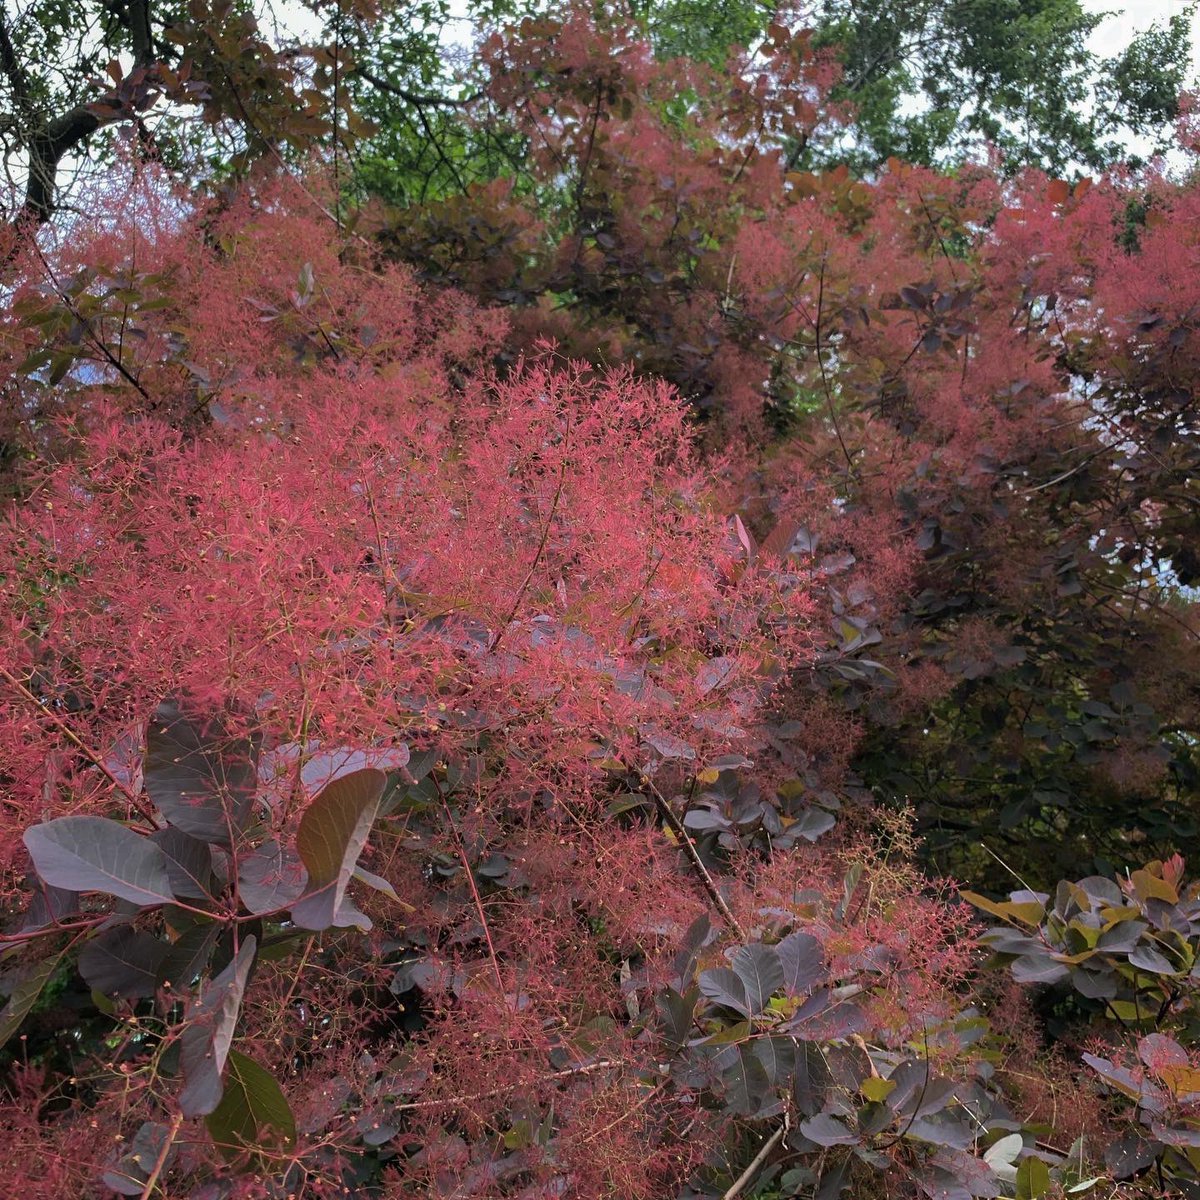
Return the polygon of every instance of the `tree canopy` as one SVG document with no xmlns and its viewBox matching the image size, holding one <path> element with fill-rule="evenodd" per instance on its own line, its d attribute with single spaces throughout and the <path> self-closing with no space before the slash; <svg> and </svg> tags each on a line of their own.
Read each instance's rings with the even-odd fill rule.
<svg viewBox="0 0 1200 1200">
<path fill-rule="evenodd" d="M 1185 17 L 1100 65 L 1083 48 L 1090 21 L 1074 3 L 817 6 L 804 14 L 735 5 L 479 6 L 470 56 L 452 64 L 441 4 L 310 3 L 306 27 L 243 3 L 31 3 L 6 5 L 1 36 L 13 185 L 0 241 L 0 624 L 1 1120 L 10 1178 L 30 1200 L 100 1197 L 777 1198 L 1166 1197 L 1200 1195 L 1200 885 L 1189 870 L 1200 847 L 1200 418 L 1200 119 L 1180 80 Z M 1173 161 L 1119 162 L 1121 128 L 1172 138 Z"/>
</svg>

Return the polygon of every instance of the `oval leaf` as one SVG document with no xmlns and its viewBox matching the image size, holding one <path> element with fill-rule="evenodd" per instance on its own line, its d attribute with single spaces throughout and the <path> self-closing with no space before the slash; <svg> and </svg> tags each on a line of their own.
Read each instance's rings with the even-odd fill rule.
<svg viewBox="0 0 1200 1200">
<path fill-rule="evenodd" d="M 824 978 L 825 971 L 823 946 L 815 937 L 800 931 L 787 936 L 774 947 L 783 972 L 783 987 L 790 996 L 805 995 Z"/>
<path fill-rule="evenodd" d="M 706 998 L 748 1017 L 752 1015 L 742 979 L 736 972 L 728 968 L 720 967 L 702 971 L 698 979 L 699 990 Z"/>
<path fill-rule="evenodd" d="M 285 851 L 277 841 L 271 840 L 250 854 L 243 856 L 239 863 L 238 896 L 248 912 L 258 915 L 289 908 L 302 896 L 308 883 L 308 874 L 303 864 L 291 853 Z"/>
<path fill-rule="evenodd" d="M 369 768 L 342 777 L 329 784 L 314 799 L 301 820 L 296 839 L 296 848 L 308 872 L 310 892 L 292 907 L 292 919 L 301 928 L 321 930 L 338 923 L 347 887 L 376 815 L 386 781 L 384 772 Z"/>
<path fill-rule="evenodd" d="M 856 1144 L 860 1138 L 844 1124 L 831 1115 L 823 1113 L 802 1122 L 799 1127 L 803 1135 L 816 1144 L 825 1147 Z"/>
<path fill-rule="evenodd" d="M 755 1015 L 763 1010 L 774 993 L 784 986 L 784 972 L 774 947 L 761 944 L 753 944 L 740 947 L 734 954 L 731 965 L 743 984 L 751 1015 Z"/>
<path fill-rule="evenodd" d="M 90 987 L 107 996 L 119 996 L 126 999 L 144 999 L 154 995 L 157 987 L 159 968 L 168 951 L 166 944 L 148 933 L 135 930 L 126 924 L 109 930 L 90 940 L 79 955 L 78 966 L 81 976 Z"/>
<path fill-rule="evenodd" d="M 180 1063 L 186 1083 L 179 1095 L 180 1111 L 188 1118 L 209 1114 L 216 1109 L 222 1097 L 221 1075 L 230 1050 L 246 983 L 256 950 L 256 939 L 250 934 L 242 943 L 236 956 L 205 990 L 203 998 L 195 1008 L 181 1039 Z"/>
<path fill-rule="evenodd" d="M 246 1056 L 231 1050 L 228 1059 L 228 1078 L 224 1094 L 219 1105 L 207 1118 L 206 1123 L 213 1140 L 227 1157 L 237 1157 L 248 1145 L 258 1145 L 268 1140 L 280 1142 L 286 1147 L 294 1145 L 296 1138 L 296 1123 L 291 1109 L 275 1078 L 261 1066 Z"/>
<path fill-rule="evenodd" d="M 151 840 L 111 820 L 90 816 L 67 816 L 31 827 L 24 835 L 24 842 L 42 879 L 53 886 L 76 891 L 98 891 L 144 906 L 168 903 L 174 899 L 165 854 Z"/>
<path fill-rule="evenodd" d="M 175 827 L 169 827 L 151 834 L 149 840 L 159 847 L 165 856 L 168 878 L 175 896 L 182 899 L 211 900 L 212 869 L 213 865 L 212 852 L 209 845 Z"/>
<path fill-rule="evenodd" d="M 144 788 L 171 825 L 202 841 L 229 846 L 234 836 L 244 827 L 257 786 L 257 743 L 245 738 L 231 737 L 223 721 L 215 715 L 202 719 L 186 713 L 178 700 L 168 699 L 161 704 L 149 724 L 144 772 Z"/>
</svg>

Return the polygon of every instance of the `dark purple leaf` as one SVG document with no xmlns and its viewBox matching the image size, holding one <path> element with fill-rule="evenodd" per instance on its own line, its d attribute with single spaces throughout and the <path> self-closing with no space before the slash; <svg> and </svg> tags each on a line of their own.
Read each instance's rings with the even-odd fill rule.
<svg viewBox="0 0 1200 1200">
<path fill-rule="evenodd" d="M 810 804 L 789 828 L 787 832 L 797 834 L 811 842 L 815 842 L 836 825 L 836 817 L 826 810 Z"/>
<path fill-rule="evenodd" d="M 1148 1140 L 1136 1134 L 1127 1134 L 1110 1144 L 1104 1151 L 1104 1161 L 1109 1171 L 1118 1179 L 1127 1179 L 1149 1166 L 1155 1161 L 1162 1148 L 1161 1143 Z"/>
<path fill-rule="evenodd" d="M 1129 953 L 1128 958 L 1130 965 L 1147 972 L 1166 975 L 1175 974 L 1177 969 L 1164 954 L 1149 946 L 1140 944 Z"/>
<path fill-rule="evenodd" d="M 145 789 L 169 823 L 201 841 L 228 846 L 246 823 L 256 788 L 257 743 L 230 735 L 223 721 L 215 715 L 202 718 L 185 713 L 178 699 L 163 700 L 149 724 L 144 772 Z"/>
<path fill-rule="evenodd" d="M 963 1122 L 955 1120 L 944 1113 L 931 1116 L 918 1117 L 905 1126 L 905 1136 L 910 1137 L 941 1147 L 963 1150 L 972 1144 L 975 1135 L 972 1129 Z"/>
<path fill-rule="evenodd" d="M 818 992 L 798 1010 L 794 1017 L 783 1027 L 788 1033 L 804 1041 L 819 1042 L 842 1038 L 865 1031 L 869 1024 L 863 1011 L 857 1006 L 848 1002 L 834 1002 L 830 994 L 826 992 Z"/>
<path fill-rule="evenodd" d="M 1194 1147 L 1200 1147 L 1200 1128 L 1182 1125 L 1168 1125 L 1158 1120 L 1153 1120 L 1150 1125 L 1151 1131 L 1158 1140 L 1168 1145 Z"/>
<path fill-rule="evenodd" d="M 665 759 L 695 760 L 696 755 L 695 748 L 685 740 L 656 726 L 646 725 L 641 729 L 643 740 Z"/>
<path fill-rule="evenodd" d="M 860 1140 L 858 1134 L 851 1130 L 841 1121 L 831 1115 L 823 1113 L 801 1122 L 800 1129 L 804 1136 L 818 1145 L 825 1147 L 837 1145 L 854 1145 Z"/>
<path fill-rule="evenodd" d="M 127 924 L 103 932 L 89 941 L 79 955 L 78 966 L 81 976 L 90 987 L 105 995 L 131 999 L 151 998 L 157 990 L 159 967 L 168 950 L 167 944 L 148 933 L 134 930 Z"/>
<path fill-rule="evenodd" d="M 754 1038 L 750 1045 L 750 1050 L 762 1065 L 770 1085 L 776 1087 L 784 1084 L 792 1077 L 796 1055 L 796 1045 L 791 1038 L 775 1035 Z"/>
<path fill-rule="evenodd" d="M 924 1195 L 931 1200 L 971 1200 L 972 1194 L 966 1184 L 953 1173 L 940 1167 L 930 1166 L 921 1174 L 917 1176 L 917 1183 Z"/>
<path fill-rule="evenodd" d="M 741 977 L 733 970 L 723 967 L 718 967 L 701 972 L 698 980 L 699 990 L 706 998 L 748 1017 L 752 1015 L 750 1004 Z"/>
<path fill-rule="evenodd" d="M 287 909 L 303 894 L 308 882 L 308 874 L 303 864 L 293 853 L 284 850 L 277 841 L 272 840 L 239 860 L 238 896 L 247 911 L 257 915 Z"/>
<path fill-rule="evenodd" d="M 825 977 L 823 946 L 814 936 L 801 932 L 794 932 L 783 939 L 774 947 L 783 972 L 783 988 L 789 996 L 805 995 Z"/>
<path fill-rule="evenodd" d="M 656 998 L 656 1005 L 662 1020 L 662 1032 L 668 1043 L 677 1048 L 682 1047 L 686 1042 L 693 1025 L 695 1005 L 698 998 L 698 989 L 692 987 L 682 994 L 669 987 Z"/>
<path fill-rule="evenodd" d="M 997 1176 L 987 1162 L 971 1153 L 948 1148 L 939 1150 L 931 1159 L 931 1165 L 954 1177 L 966 1186 L 972 1196 L 989 1200 L 1005 1195 L 1005 1190 Z"/>
<path fill-rule="evenodd" d="M 747 1002 L 750 1009 L 749 1015 L 756 1015 L 763 1010 L 774 993 L 782 988 L 784 983 L 784 972 L 774 947 L 761 944 L 740 946 L 732 958 L 732 967 L 743 983 Z"/>
<path fill-rule="evenodd" d="M 1164 1034 L 1152 1033 L 1140 1039 L 1138 1045 L 1138 1055 L 1142 1062 L 1153 1070 L 1160 1070 L 1165 1065 L 1186 1067 L 1189 1061 L 1187 1051 L 1174 1039 Z"/>
<path fill-rule="evenodd" d="M 746 1045 L 731 1046 L 719 1061 L 722 1071 L 722 1081 L 725 1091 L 725 1105 L 728 1110 L 738 1115 L 753 1116 L 761 1110 L 771 1089 L 770 1081 L 762 1064 Z"/>
<path fill-rule="evenodd" d="M 848 1181 L 852 1159 L 848 1158 L 841 1163 L 827 1171 L 821 1177 L 813 1200 L 836 1200 L 840 1196 Z"/>
<path fill-rule="evenodd" d="M 682 945 L 672 964 L 678 986 L 682 989 L 691 981 L 700 952 L 712 939 L 712 929 L 711 922 L 707 914 L 703 914 L 692 922 L 685 934 Z"/>
<path fill-rule="evenodd" d="M 33 932 L 61 922 L 66 918 L 78 913 L 78 892 L 52 886 L 37 877 L 36 872 L 30 872 L 28 881 L 32 888 L 32 897 L 21 929 L 22 933 Z"/>
<path fill-rule="evenodd" d="M 211 898 L 212 878 L 212 853 L 209 845 L 172 826 L 151 834 L 149 839 L 162 850 L 165 857 L 168 877 L 175 896 L 179 898 L 202 900 Z"/>
<path fill-rule="evenodd" d="M 1011 966 L 1013 977 L 1020 983 L 1053 983 L 1068 979 L 1070 971 L 1065 964 L 1057 962 L 1045 955 L 1025 954 L 1015 959 Z"/>
<path fill-rule="evenodd" d="M 1070 980 L 1073 987 L 1082 995 L 1092 999 L 1111 999 L 1117 995 L 1118 990 L 1116 977 L 1111 970 L 1094 971 L 1075 966 L 1070 971 Z"/>
<path fill-rule="evenodd" d="M 105 1186 L 121 1195 L 134 1196 L 144 1196 L 147 1182 L 156 1165 L 161 1161 L 162 1168 L 169 1167 L 177 1152 L 173 1144 L 167 1148 L 172 1135 L 168 1126 L 153 1122 L 144 1122 L 130 1143 L 128 1152 L 103 1174 L 102 1181 Z"/>
<path fill-rule="evenodd" d="M 815 1115 L 823 1109 L 826 1096 L 832 1084 L 832 1078 L 828 1063 L 821 1048 L 807 1043 L 802 1043 L 797 1047 L 792 1086 L 792 1091 L 799 1112 L 811 1116 Z"/>
<path fill-rule="evenodd" d="M 158 985 L 164 987 L 169 987 L 179 994 L 192 987 L 199 977 L 205 973 L 220 932 L 220 926 L 212 923 L 193 926 L 169 946 L 158 968 Z"/>
</svg>

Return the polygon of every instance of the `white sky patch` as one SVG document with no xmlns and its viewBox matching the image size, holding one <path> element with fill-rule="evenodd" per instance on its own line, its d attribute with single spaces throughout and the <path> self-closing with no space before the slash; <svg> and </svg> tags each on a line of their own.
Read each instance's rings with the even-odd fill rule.
<svg viewBox="0 0 1200 1200">
<path fill-rule="evenodd" d="M 1138 34 L 1154 24 L 1163 24 L 1172 16 L 1185 12 L 1188 6 L 1185 0 L 1139 0 L 1131 4 L 1113 4 L 1098 0 L 1082 0 L 1082 9 L 1093 14 L 1107 11 L 1113 13 L 1094 31 L 1088 47 L 1102 57 L 1114 57 Z M 1196 20 L 1192 28 L 1192 71 L 1195 76 L 1200 62 L 1200 20 Z"/>
</svg>

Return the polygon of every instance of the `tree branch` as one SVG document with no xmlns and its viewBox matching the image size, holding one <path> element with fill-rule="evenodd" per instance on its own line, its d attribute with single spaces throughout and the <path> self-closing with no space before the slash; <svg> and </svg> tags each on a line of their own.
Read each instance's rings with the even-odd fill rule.
<svg viewBox="0 0 1200 1200">
<path fill-rule="evenodd" d="M 111 93 L 95 102 L 78 105 L 50 120 L 43 120 L 34 103 L 29 78 L 14 48 L 6 23 L 0 13 L 0 67 L 9 80 L 15 102 L 27 124 L 25 139 L 29 162 L 24 201 L 16 219 L 17 224 L 43 225 L 54 212 L 55 187 L 59 164 L 68 153 L 85 143 L 98 129 L 128 116 L 126 105 Z M 150 0 L 129 0 L 123 22 L 129 31 L 136 67 L 148 71 L 152 66 L 153 47 L 150 13 Z M 103 112 L 105 99 L 112 101 L 111 116 Z"/>
<path fill-rule="evenodd" d="M 361 66 L 355 66 L 353 74 L 365 80 L 380 90 L 404 100 L 417 107 L 466 107 L 483 97 L 483 92 L 479 91 L 462 98 L 455 98 L 417 93 L 392 83 L 374 74 Z"/>
<path fill-rule="evenodd" d="M 17 221 L 40 225 L 46 222 L 53 213 L 55 186 L 58 166 L 61 160 L 69 151 L 86 141 L 104 123 L 90 107 L 78 106 L 30 135 L 28 141 L 29 164 L 25 199 Z"/>
</svg>

